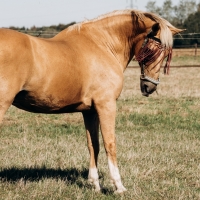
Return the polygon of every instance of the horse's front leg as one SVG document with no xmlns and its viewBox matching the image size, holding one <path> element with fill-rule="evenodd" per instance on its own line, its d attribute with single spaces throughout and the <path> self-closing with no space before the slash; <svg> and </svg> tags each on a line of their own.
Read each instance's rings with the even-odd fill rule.
<svg viewBox="0 0 200 200">
<path fill-rule="evenodd" d="M 86 130 L 88 146 L 89 151 L 90 155 L 90 159 L 89 172 L 88 179 L 91 184 L 94 185 L 96 191 L 100 191 L 99 176 L 98 177 L 97 163 L 99 151 L 99 120 L 98 115 L 96 111 L 91 111 L 93 112 L 83 112 L 84 121 Z"/>
<path fill-rule="evenodd" d="M 108 164 L 112 182 L 113 182 L 116 188 L 116 193 L 122 193 L 127 190 L 126 189 L 122 184 L 117 164 L 116 151 L 116 147 L 115 128 L 116 108 L 116 101 L 114 100 L 109 100 L 111 101 L 96 102 L 96 104 L 95 104 L 99 117 L 100 121 L 100 125 L 104 143 L 105 148 L 108 159 Z"/>
</svg>

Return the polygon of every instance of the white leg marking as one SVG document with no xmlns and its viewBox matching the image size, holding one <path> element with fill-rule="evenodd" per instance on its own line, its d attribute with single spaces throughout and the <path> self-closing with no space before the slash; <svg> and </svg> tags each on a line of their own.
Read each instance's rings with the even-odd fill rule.
<svg viewBox="0 0 200 200">
<path fill-rule="evenodd" d="M 95 190 L 96 191 L 98 191 L 99 192 L 101 188 L 99 182 L 99 178 L 97 168 L 90 168 L 89 171 L 88 180 L 93 186 L 94 184 Z"/>
<path fill-rule="evenodd" d="M 116 189 L 116 193 L 122 193 L 127 190 L 126 189 L 122 184 L 121 179 L 121 177 L 120 176 L 118 167 L 114 166 L 114 165 L 110 159 L 108 159 L 108 163 L 110 172 L 111 178 L 117 190 Z"/>
</svg>

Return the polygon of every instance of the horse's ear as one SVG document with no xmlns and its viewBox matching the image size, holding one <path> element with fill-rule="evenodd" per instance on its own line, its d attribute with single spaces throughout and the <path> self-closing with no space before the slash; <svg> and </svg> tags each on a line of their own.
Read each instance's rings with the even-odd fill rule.
<svg viewBox="0 0 200 200">
<path fill-rule="evenodd" d="M 160 29 L 160 27 L 159 23 L 155 23 L 152 27 L 150 33 L 149 32 L 148 37 L 155 37 Z"/>
<path fill-rule="evenodd" d="M 152 27 L 152 32 L 156 35 L 159 30 L 160 30 L 160 26 L 159 23 L 155 23 Z"/>
</svg>

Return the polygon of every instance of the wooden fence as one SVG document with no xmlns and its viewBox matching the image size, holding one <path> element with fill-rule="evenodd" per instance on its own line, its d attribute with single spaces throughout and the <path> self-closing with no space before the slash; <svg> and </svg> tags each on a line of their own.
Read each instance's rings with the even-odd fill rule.
<svg viewBox="0 0 200 200">
<path fill-rule="evenodd" d="M 173 48 L 173 56 L 200 56 L 200 47 L 198 48 L 197 44 L 195 44 L 193 45 L 186 46 L 182 45 L 184 46 L 180 46 L 177 48 L 178 47 Z M 49 30 L 43 31 L 29 31 L 19 30 L 19 32 L 22 32 L 36 37 L 49 38 L 54 36 L 60 32 L 54 31 L 47 31 Z"/>
<path fill-rule="evenodd" d="M 195 47 L 193 48 L 186 48 L 188 49 L 184 48 L 178 49 L 173 49 L 173 56 L 200 56 L 200 48 Z"/>
</svg>

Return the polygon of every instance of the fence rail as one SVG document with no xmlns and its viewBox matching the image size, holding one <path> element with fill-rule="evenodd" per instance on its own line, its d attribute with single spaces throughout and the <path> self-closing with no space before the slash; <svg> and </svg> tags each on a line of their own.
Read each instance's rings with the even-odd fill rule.
<svg viewBox="0 0 200 200">
<path fill-rule="evenodd" d="M 185 50 L 185 55 L 199 55 L 200 47 L 200 33 L 186 33 L 188 34 L 183 34 L 175 36 L 174 39 L 174 48 L 175 52 L 184 51 L 184 50 L 181 49 L 186 49 Z M 20 32 L 31 35 L 36 37 L 49 38 L 53 37 L 54 36 L 60 32 L 57 31 L 51 31 L 47 30 L 43 31 L 39 31 L 21 30 L 17 30 Z M 182 50 L 175 50 L 176 49 L 180 49 Z M 188 54 L 187 52 L 188 50 Z"/>
<path fill-rule="evenodd" d="M 198 48 L 194 46 L 193 48 L 180 48 L 182 49 L 178 48 L 176 49 L 175 47 L 173 50 L 173 56 L 193 56 L 197 57 L 195 56 L 200 56 L 200 47 L 198 50 Z"/>
<path fill-rule="evenodd" d="M 21 30 L 17 30 L 20 32 L 31 35 L 36 37 L 49 38 L 53 37 L 54 36 L 60 32 L 56 31 L 31 31 Z"/>
<path fill-rule="evenodd" d="M 180 34 L 174 36 L 174 48 L 191 48 L 188 46 L 194 46 L 195 44 L 197 49 L 198 48 L 198 44 L 200 44 L 200 33 L 181 33 L 183 34 L 178 35 Z"/>
<path fill-rule="evenodd" d="M 47 30 L 22 30 L 18 29 L 17 31 L 29 34 L 38 35 L 40 33 L 42 33 L 43 36 L 43 32 L 45 34 L 49 34 L 51 35 L 59 33 L 61 31 Z M 179 34 L 174 36 L 174 39 L 178 40 L 193 39 L 200 39 L 200 33 L 188 33 L 184 34 Z"/>
<path fill-rule="evenodd" d="M 173 57 L 180 56 L 194 56 L 194 60 L 196 60 L 197 56 L 199 59 L 200 53 L 200 40 L 199 43 L 189 44 L 184 44 L 178 45 L 176 43 L 173 49 Z M 17 30 L 20 32 L 31 35 L 37 37 L 46 38 L 50 38 L 54 36 L 60 32 L 56 31 L 27 31 Z M 188 40 L 195 39 L 194 37 L 191 37 L 191 35 L 199 35 L 198 40 L 200 37 L 200 33 L 195 33 L 193 34 L 181 34 L 181 37 L 183 38 L 174 38 L 174 42 L 177 40 L 184 40 L 186 36 L 190 35 L 190 38 L 187 38 Z M 195 64 L 187 63 L 187 62 L 183 64 L 185 65 L 175 66 L 177 65 L 170 66 L 173 67 L 200 67 L 199 63 L 195 62 Z M 132 68 L 139 67 L 137 63 L 135 64 L 134 62 L 130 62 L 129 66 L 127 67 Z"/>
</svg>

